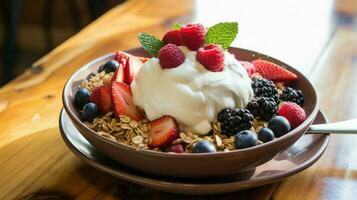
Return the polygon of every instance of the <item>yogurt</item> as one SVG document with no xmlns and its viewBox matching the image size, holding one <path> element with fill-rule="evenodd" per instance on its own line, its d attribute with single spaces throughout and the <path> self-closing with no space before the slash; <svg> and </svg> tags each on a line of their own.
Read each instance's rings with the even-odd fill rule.
<svg viewBox="0 0 357 200">
<path fill-rule="evenodd" d="M 217 115 L 223 108 L 233 107 L 244 108 L 253 97 L 253 92 L 251 86 L 251 80 L 243 67 L 235 58 L 232 54 L 225 52 L 224 65 L 223 71 L 219 72 L 213 72 L 208 70 L 196 60 L 196 51 L 190 51 L 185 47 L 180 47 L 186 56 L 185 60 L 179 67 L 168 69 L 162 69 L 157 58 L 153 58 L 146 62 L 140 69 L 131 85 L 134 104 L 144 109 L 146 115 L 149 120 L 154 120 L 164 115 L 169 115 L 173 117 L 179 125 L 180 130 L 189 131 L 200 134 L 207 134 L 211 129 L 211 122 L 216 121 Z"/>
</svg>

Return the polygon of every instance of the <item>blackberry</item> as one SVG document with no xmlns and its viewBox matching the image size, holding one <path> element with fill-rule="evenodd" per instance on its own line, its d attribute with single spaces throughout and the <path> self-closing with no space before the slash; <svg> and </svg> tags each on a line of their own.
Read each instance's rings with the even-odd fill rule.
<svg viewBox="0 0 357 200">
<path fill-rule="evenodd" d="M 293 102 L 299 105 L 300 106 L 302 106 L 304 102 L 304 98 L 301 90 L 290 88 L 292 87 L 286 87 L 282 92 L 279 97 L 280 99 L 280 101 L 284 101 Z"/>
<path fill-rule="evenodd" d="M 221 125 L 221 129 L 222 133 L 228 136 L 230 136 L 234 135 L 243 130 L 247 130 L 251 128 L 252 127 L 253 119 L 253 115 L 247 109 L 231 108 L 225 108 L 219 112 L 217 118 L 219 123 L 220 121 Z"/>
<path fill-rule="evenodd" d="M 277 104 L 279 100 L 279 98 L 278 91 L 274 83 L 274 82 L 271 81 L 263 78 L 259 78 L 255 77 L 257 78 L 253 78 L 253 81 L 251 85 L 254 93 L 255 97 L 264 97 L 273 98 Z"/>
<path fill-rule="evenodd" d="M 262 97 L 258 97 L 258 98 L 252 100 L 248 103 L 247 108 L 255 117 L 260 117 L 260 119 L 267 121 L 268 121 L 273 117 L 276 115 L 277 109 L 278 108 L 276 102 L 273 98 Z"/>
</svg>

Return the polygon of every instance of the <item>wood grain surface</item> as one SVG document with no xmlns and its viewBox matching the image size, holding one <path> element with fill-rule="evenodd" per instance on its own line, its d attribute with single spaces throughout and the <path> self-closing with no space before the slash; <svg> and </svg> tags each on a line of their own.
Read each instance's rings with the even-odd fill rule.
<svg viewBox="0 0 357 200">
<path fill-rule="evenodd" d="M 316 164 L 304 171 L 281 182 L 238 192 L 215 196 L 195 197 L 170 194 L 142 187 L 111 177 L 88 166 L 69 151 L 60 137 L 58 126 L 59 112 L 62 106 L 61 99 L 61 90 L 69 75 L 81 66 L 92 59 L 118 49 L 126 49 L 138 46 L 137 33 L 144 31 L 160 36 L 168 29 L 173 22 L 183 22 L 198 21 L 208 25 L 221 20 L 233 20 L 241 22 L 241 34 L 234 45 L 257 50 L 281 59 L 303 71 L 315 85 L 319 95 L 321 108 L 332 122 L 357 116 L 357 58 L 357 32 L 354 17 L 357 10 L 347 6 L 351 1 L 346 0 L 338 1 L 337 9 L 341 8 L 342 18 L 325 18 L 340 12 L 330 5 L 332 1 L 316 1 L 313 5 L 320 15 L 315 15 L 308 1 L 277 1 L 262 5 L 257 1 L 242 2 L 226 1 L 217 6 L 217 13 L 212 15 L 212 2 L 185 0 L 178 1 L 168 0 L 132 0 L 114 8 L 38 61 L 27 71 L 9 84 L 0 89 L 0 199 L 176 199 L 329 199 L 355 199 L 357 188 L 357 147 L 357 136 L 333 136 L 326 152 Z M 296 22 L 297 15 L 303 28 L 296 28 L 292 31 L 278 30 L 279 26 L 294 28 L 291 24 Z M 265 25 L 260 29 L 258 19 L 268 15 L 272 30 Z M 235 7 L 246 7 L 250 12 L 245 14 L 243 9 L 231 15 L 227 15 L 227 9 Z M 294 9 L 297 5 L 302 6 L 297 10 L 306 11 L 303 16 Z M 321 23 L 318 31 L 313 31 L 317 22 Z M 252 11 L 260 4 L 259 12 Z M 293 37 L 283 37 L 284 34 L 293 34 Z M 289 10 L 295 15 L 288 15 Z M 277 10 L 284 10 L 280 15 Z M 285 21 L 280 20 L 285 16 Z"/>
</svg>

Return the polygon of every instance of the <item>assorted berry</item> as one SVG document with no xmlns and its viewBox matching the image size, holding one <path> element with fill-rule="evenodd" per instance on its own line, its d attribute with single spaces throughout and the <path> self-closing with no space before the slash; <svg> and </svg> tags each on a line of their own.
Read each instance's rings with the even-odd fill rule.
<svg viewBox="0 0 357 200">
<path fill-rule="evenodd" d="M 81 113 L 81 117 L 84 121 L 88 121 L 91 122 L 94 118 L 98 116 L 98 109 L 96 105 L 97 104 L 91 103 L 87 103 L 86 106 L 85 104 Z"/>
<path fill-rule="evenodd" d="M 211 153 L 226 150 L 219 147 L 219 140 L 211 140 L 218 132 L 226 141 L 230 140 L 233 149 L 243 149 L 253 147 L 262 143 L 266 143 L 283 136 L 304 122 L 306 118 L 306 113 L 302 107 L 304 103 L 304 96 L 301 90 L 289 87 L 292 82 L 298 79 L 297 75 L 274 63 L 266 60 L 258 59 L 251 62 L 245 61 L 239 61 L 251 79 L 251 86 L 254 96 L 244 108 L 224 108 L 217 115 L 216 121 L 212 121 L 212 130 L 204 136 L 197 136 L 194 143 L 188 144 L 180 131 L 178 123 L 172 116 L 165 115 L 151 121 L 147 119 L 143 111 L 134 104 L 131 89 L 131 85 L 142 65 L 151 58 L 137 57 L 118 51 L 115 55 L 113 60 L 108 61 L 99 67 L 98 74 L 108 74 L 109 80 L 96 87 L 88 88 L 81 88 L 75 93 L 74 102 L 78 108 L 82 120 L 90 122 L 111 113 L 114 118 L 128 117 L 138 124 L 147 121 L 146 138 L 137 138 L 137 141 L 147 139 L 147 148 L 155 150 L 176 153 Z M 139 34 L 139 39 L 145 50 L 158 59 L 161 68 L 167 70 L 178 67 L 185 62 L 187 49 L 195 52 L 197 62 L 210 72 L 220 72 L 224 70 L 225 52 L 235 37 L 237 30 L 237 23 L 221 23 L 207 29 L 202 24 L 189 24 L 177 27 L 163 35 L 162 41 L 146 33 Z M 87 82 L 97 75 L 91 74 Z M 187 150 L 189 145 L 191 150 Z"/>
<path fill-rule="evenodd" d="M 274 137 L 274 133 L 271 129 L 267 128 L 263 127 L 265 128 L 261 128 L 258 132 L 257 135 L 259 140 L 265 143 L 273 140 L 275 136 Z"/>
<path fill-rule="evenodd" d="M 224 109 L 218 113 L 217 118 L 218 122 L 220 122 L 221 128 L 222 133 L 228 136 L 232 136 L 243 130 L 246 130 L 251 128 L 253 123 L 253 115 L 246 109 L 231 108 L 227 108 L 225 109 Z"/>
<path fill-rule="evenodd" d="M 273 131 L 275 137 L 280 137 L 288 133 L 291 129 L 290 123 L 289 122 L 285 117 L 281 116 L 275 116 L 269 121 L 267 127 Z"/>
<path fill-rule="evenodd" d="M 250 77 L 253 76 L 253 75 L 256 71 L 255 67 L 251 62 L 245 61 L 239 61 L 241 65 L 245 68 L 247 72 Z"/>
<path fill-rule="evenodd" d="M 179 47 L 174 44 L 166 44 L 165 46 L 161 48 L 158 52 L 158 56 L 160 64 L 163 69 L 172 68 L 173 68 L 177 67 L 183 63 L 185 59 L 185 55 Z"/>
<path fill-rule="evenodd" d="M 115 72 L 118 67 L 119 67 L 119 63 L 115 60 L 111 60 L 107 61 L 104 65 L 100 66 L 100 67 L 98 71 L 99 72 L 105 71 L 106 73 Z"/>
<path fill-rule="evenodd" d="M 274 99 L 273 98 L 263 97 L 259 97 L 255 99 L 253 99 L 248 103 L 247 108 L 255 117 L 259 117 L 261 119 L 265 121 L 269 121 L 271 118 L 275 116 L 278 108 Z"/>
<path fill-rule="evenodd" d="M 143 118 L 142 114 L 134 104 L 132 99 L 131 88 L 127 84 L 120 82 L 113 82 L 111 88 L 111 98 L 115 115 L 118 117 L 121 115 L 125 115 L 136 121 L 139 121 L 143 119 Z"/>
<path fill-rule="evenodd" d="M 193 153 L 212 153 L 217 151 L 215 146 L 209 141 L 200 141 L 196 143 L 193 149 Z"/>
<path fill-rule="evenodd" d="M 282 92 L 279 97 L 280 99 L 280 101 L 285 102 L 283 101 L 291 102 L 295 103 L 301 106 L 302 106 L 304 102 L 304 98 L 301 90 L 290 88 L 292 87 L 286 87 Z"/>
<path fill-rule="evenodd" d="M 266 60 L 258 59 L 259 60 L 252 61 L 252 63 L 255 67 L 256 72 L 260 74 L 263 78 L 273 81 L 279 81 L 284 82 L 289 81 L 293 81 L 298 79 L 297 75 L 278 65 L 272 62 Z"/>
<path fill-rule="evenodd" d="M 279 98 L 278 91 L 273 81 L 268 80 L 263 78 L 255 77 L 254 77 L 251 84 L 255 97 L 264 97 L 273 98 L 277 103 Z"/>
<path fill-rule="evenodd" d="M 179 130 L 176 122 L 175 119 L 170 116 L 164 116 L 162 117 L 151 122 L 150 121 L 148 134 L 149 140 L 149 146 L 152 148 L 160 148 L 165 147 L 171 144 L 171 142 L 178 138 Z M 177 146 L 174 150 L 179 150 Z"/>
<path fill-rule="evenodd" d="M 180 31 L 183 44 L 193 51 L 197 51 L 198 49 L 204 45 L 206 30 L 206 28 L 201 24 L 188 24 L 185 26 L 181 27 Z"/>
<path fill-rule="evenodd" d="M 184 153 L 185 152 L 184 147 L 182 144 L 176 144 L 170 147 L 168 152 L 179 153 Z"/>
<path fill-rule="evenodd" d="M 91 94 L 91 93 L 88 89 L 84 88 L 80 88 L 76 93 L 74 99 L 77 106 L 81 108 L 86 104 L 89 102 L 89 98 Z"/>
<path fill-rule="evenodd" d="M 215 72 L 219 72 L 223 70 L 224 66 L 224 53 L 223 48 L 219 45 L 215 44 L 211 44 L 201 48 L 197 51 L 196 57 L 197 61 L 201 63 L 207 70 Z"/>
<path fill-rule="evenodd" d="M 304 110 L 298 105 L 292 102 L 284 102 L 280 104 L 278 111 L 278 115 L 285 117 L 289 122 L 292 128 L 295 128 L 304 122 L 306 118 L 306 114 Z"/>
<path fill-rule="evenodd" d="M 111 111 L 112 110 L 111 91 L 110 86 L 106 85 L 101 85 L 103 86 L 99 86 L 93 90 L 90 96 L 90 102 L 95 103 L 101 113 L 105 114 Z"/>
<path fill-rule="evenodd" d="M 257 134 L 249 130 L 245 130 L 238 133 L 234 136 L 234 142 L 236 149 L 242 149 L 252 147 L 258 145 L 258 141 Z"/>
<path fill-rule="evenodd" d="M 168 32 L 164 35 L 164 36 L 162 40 L 163 40 L 164 44 L 170 44 L 168 43 L 173 44 L 179 46 L 183 45 L 182 39 L 181 36 L 181 31 L 179 30 L 173 30 Z"/>
</svg>

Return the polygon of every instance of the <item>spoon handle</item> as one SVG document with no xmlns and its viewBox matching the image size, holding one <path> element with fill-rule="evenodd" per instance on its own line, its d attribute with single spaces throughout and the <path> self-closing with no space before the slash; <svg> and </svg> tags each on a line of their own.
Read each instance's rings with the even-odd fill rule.
<svg viewBox="0 0 357 200">
<path fill-rule="evenodd" d="M 310 134 L 319 133 L 319 134 L 323 133 L 342 134 L 357 134 L 357 118 L 355 119 L 353 119 L 339 122 L 324 124 L 317 124 L 311 125 L 307 132 Z"/>
</svg>

